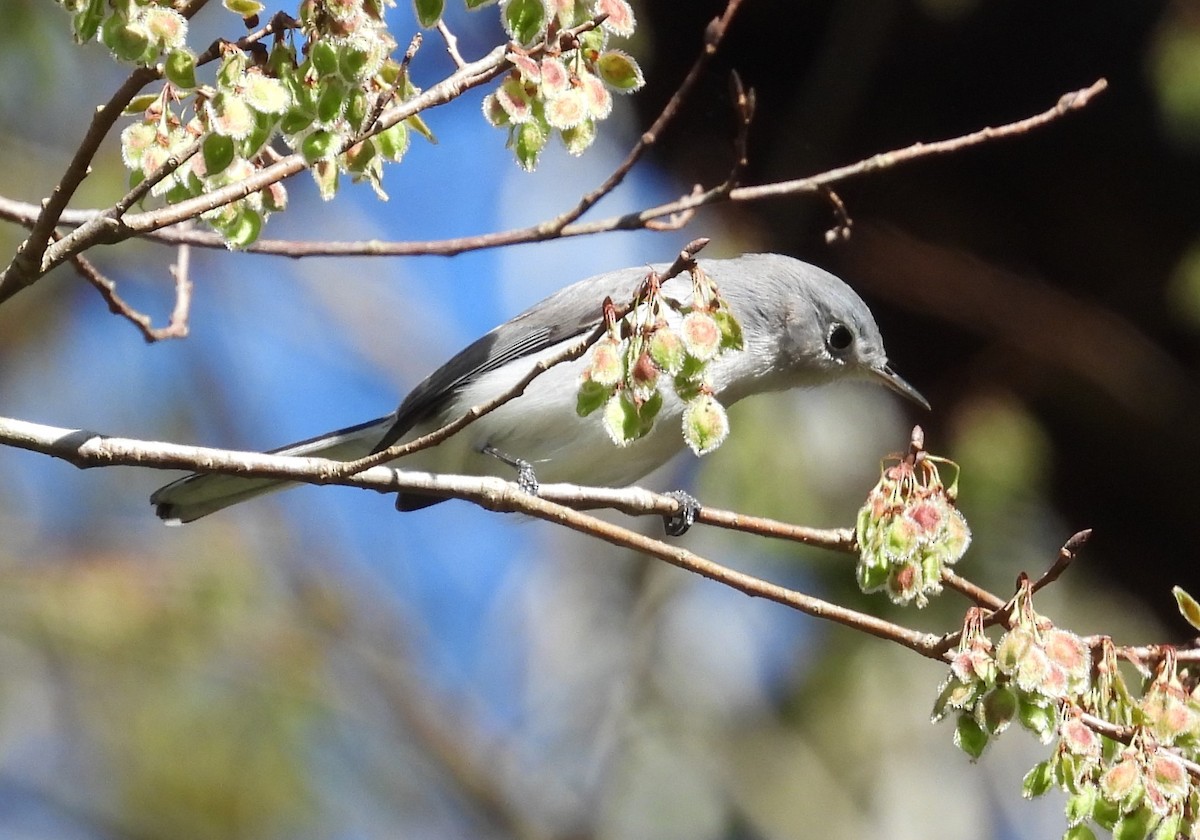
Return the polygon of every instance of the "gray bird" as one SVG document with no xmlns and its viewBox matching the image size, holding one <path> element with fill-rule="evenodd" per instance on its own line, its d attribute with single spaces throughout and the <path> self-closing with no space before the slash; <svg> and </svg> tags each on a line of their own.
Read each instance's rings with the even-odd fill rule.
<svg viewBox="0 0 1200 840">
<path fill-rule="evenodd" d="M 712 392 L 726 406 L 754 394 L 856 379 L 875 380 L 928 409 L 926 399 L 890 368 L 878 327 L 867 305 L 848 285 L 823 269 L 777 254 L 755 254 L 727 260 L 699 260 L 701 267 L 713 279 L 743 328 L 744 351 L 719 354 L 710 364 Z M 622 448 L 612 443 L 597 416 L 582 418 L 575 412 L 578 383 L 586 357 L 555 366 L 533 381 L 524 393 L 437 445 L 393 462 L 398 468 L 471 475 L 511 475 L 511 467 L 493 455 L 497 451 L 530 464 L 539 481 L 625 487 L 660 466 L 684 447 L 680 424 L 684 405 L 669 387 L 652 431 Z M 644 266 L 604 273 L 567 286 L 475 341 L 418 384 L 392 414 L 273 451 L 278 454 L 352 461 L 433 430 L 511 387 L 538 362 L 599 325 L 602 301 L 607 296 L 619 305 L 630 301 L 648 271 Z M 151 498 L 159 517 L 172 523 L 188 522 L 256 496 L 293 485 L 284 480 L 195 473 L 158 489 Z M 666 295 L 686 302 L 691 293 L 691 279 L 686 273 L 663 284 Z M 396 504 L 400 510 L 416 510 L 444 499 L 402 492 Z"/>
</svg>

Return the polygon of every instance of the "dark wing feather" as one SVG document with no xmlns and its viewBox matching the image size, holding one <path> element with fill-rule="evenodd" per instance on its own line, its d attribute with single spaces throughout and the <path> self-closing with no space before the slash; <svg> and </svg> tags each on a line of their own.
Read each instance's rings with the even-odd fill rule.
<svg viewBox="0 0 1200 840">
<path fill-rule="evenodd" d="M 609 296 L 620 306 L 631 300 L 636 287 L 649 272 L 649 266 L 616 271 L 586 279 L 563 289 L 483 336 L 458 353 L 414 388 L 400 405 L 395 422 L 374 449 L 380 451 L 392 445 L 418 423 L 438 413 L 459 389 L 483 375 L 514 361 L 534 355 L 556 344 L 584 333 L 600 323 L 604 297 Z"/>
</svg>

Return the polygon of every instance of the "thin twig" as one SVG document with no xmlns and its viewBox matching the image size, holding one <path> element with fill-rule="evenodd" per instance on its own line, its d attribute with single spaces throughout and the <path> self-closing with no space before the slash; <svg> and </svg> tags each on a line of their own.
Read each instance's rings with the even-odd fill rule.
<svg viewBox="0 0 1200 840">
<path fill-rule="evenodd" d="M 71 262 L 76 271 L 96 288 L 107 303 L 110 312 L 126 319 L 136 326 L 147 343 L 152 343 L 165 339 L 186 337 L 188 331 L 187 324 L 191 285 L 187 277 L 187 266 L 190 250 L 188 246 L 181 246 L 177 263 L 171 269 L 176 281 L 176 304 L 168 324 L 160 328 L 153 327 L 151 318 L 135 309 L 117 293 L 115 281 L 108 278 L 88 259 L 82 255 L 72 257 Z"/>
<path fill-rule="evenodd" d="M 1108 85 L 1103 78 L 1087 88 L 1063 96 L 1054 107 L 1038 115 L 942 141 L 922 143 L 863 159 L 853 164 L 804 178 L 721 191 L 720 187 L 693 192 L 679 199 L 629 214 L 587 222 L 575 222 L 556 229 L 556 219 L 524 228 L 438 240 L 406 241 L 304 241 L 260 239 L 243 250 L 252 253 L 299 257 L 454 255 L 458 253 L 554 239 L 647 228 L 652 221 L 691 212 L 699 208 L 724 201 L 750 202 L 799 194 L 817 193 L 835 183 L 933 155 L 943 154 L 989 141 L 1023 134 L 1085 106 Z M 137 235 L 168 244 L 186 243 L 205 248 L 226 248 L 225 240 L 217 233 L 168 227 L 183 219 L 163 218 L 160 211 L 127 218 L 127 225 L 136 218 Z M 26 225 L 36 213 L 35 206 L 0 197 L 0 217 Z M 101 210 L 64 212 L 63 224 L 82 225 L 94 220 Z"/>
<path fill-rule="evenodd" d="M 153 68 L 141 67 L 134 70 L 114 93 L 107 103 L 96 111 L 84 136 L 59 181 L 43 204 L 26 238 L 10 263 L 0 275 L 0 302 L 6 300 L 37 279 L 42 273 L 40 266 L 60 217 L 81 183 L 91 173 L 91 163 L 99 147 L 126 106 L 144 86 L 159 76 Z"/>
<path fill-rule="evenodd" d="M 771 600 L 813 616 L 829 620 L 896 643 L 931 658 L 940 658 L 939 637 L 904 627 L 749 575 L 729 568 L 688 551 L 522 491 L 517 484 L 493 477 L 446 476 L 376 467 L 350 476 L 334 476 L 338 464 L 319 458 L 302 458 L 196 447 L 104 436 L 83 430 L 58 428 L 0 417 L 0 442 L 62 459 L 82 468 L 122 465 L 196 470 L 250 476 L 271 477 L 316 484 L 344 484 L 390 493 L 408 491 L 464 499 L 492 511 L 525 513 L 657 558 L 750 595 Z"/>
<path fill-rule="evenodd" d="M 457 68 L 461 69 L 466 63 L 463 58 L 458 49 L 458 39 L 445 24 L 444 20 L 439 19 L 436 25 L 437 30 L 444 40 L 446 44 L 446 49 Z"/>
<path fill-rule="evenodd" d="M 1086 529 L 1072 535 L 1061 548 L 1052 566 L 1035 582 L 1031 586 L 1031 592 L 1036 592 L 1058 579 L 1076 556 L 1079 551 L 1092 535 L 1092 529 Z"/>
</svg>

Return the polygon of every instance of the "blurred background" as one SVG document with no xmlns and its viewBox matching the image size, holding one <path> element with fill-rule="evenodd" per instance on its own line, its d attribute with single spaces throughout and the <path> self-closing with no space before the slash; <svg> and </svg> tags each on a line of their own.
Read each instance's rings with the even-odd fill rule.
<svg viewBox="0 0 1200 840">
<path fill-rule="evenodd" d="M 823 235 L 836 221 L 824 199 L 800 198 L 704 211 L 681 232 L 619 234 L 446 258 L 296 261 L 215 251 L 193 253 L 191 337 L 149 346 L 79 278 L 63 269 L 0 308 L 0 391 L 6 416 L 133 437 L 237 448 L 267 448 L 386 413 L 424 375 L 471 339 L 566 283 L 611 268 L 669 259 L 692 237 L 712 236 L 708 256 L 771 249 L 821 264 L 848 279 L 874 308 L 896 368 L 926 394 L 936 410 L 917 417 L 883 390 L 850 386 L 750 400 L 734 408 L 732 440 L 702 462 L 687 456 L 645 482 L 655 488 L 689 487 L 705 503 L 817 526 L 849 526 L 886 453 L 902 448 L 914 421 L 926 427 L 929 448 L 962 464 L 961 503 L 976 539 L 959 571 L 996 592 L 1009 592 L 1019 571 L 1040 572 L 1074 530 L 1096 528 L 1083 560 L 1037 602 L 1061 625 L 1131 643 L 1185 639 L 1168 587 L 1197 589 L 1194 473 L 1200 451 L 1196 373 L 1200 290 L 1200 6 L 1186 2 L 1063 4 L 969 0 L 746 1 L 721 54 L 653 156 L 596 214 L 626 212 L 722 179 L 731 159 L 730 68 L 759 94 L 747 182 L 801 177 L 880 152 L 1030 115 L 1103 76 L 1111 88 L 1091 106 L 1034 133 L 839 184 L 854 225 L 850 240 L 830 246 Z M 146 499 L 168 474 L 125 468 L 82 471 L 41 456 L 0 448 L 0 838 L 855 838 L 1039 838 L 1062 833 L 1061 801 L 1022 802 L 1019 780 L 1043 751 L 1026 733 L 1008 732 L 974 768 L 927 719 L 943 667 L 569 533 L 455 502 L 399 516 L 388 498 L 342 488 L 303 488 L 248 504 L 180 530 L 162 528 Z M 629 47 L 649 77 L 645 92 L 625 100 L 582 160 L 551 148 L 535 176 L 522 173 L 480 115 L 478 92 L 426 116 L 440 143 L 418 142 L 385 179 L 389 203 L 354 185 L 324 205 L 304 176 L 289 183 L 293 207 L 269 222 L 269 237 L 430 239 L 525 225 L 559 212 L 604 178 L 681 80 L 721 2 L 635 3 L 641 25 Z M 37 202 L 54 184 L 95 107 L 123 77 L 99 47 L 74 48 L 62 9 L 37 0 L 7 0 L 0 30 L 0 195 Z M 932 631 L 954 628 L 967 605 L 951 595 L 919 614 L 855 593 L 847 558 L 696 528 L 682 544 L 736 568 Z M 171 307 L 170 248 L 130 243 L 90 254 L 133 303 L 163 323 Z M 469 16 L 452 0 L 448 19 L 467 57 L 480 56 L 501 38 L 494 7 Z M 115 145 L 110 144 L 74 206 L 101 207 L 124 191 Z M 430 85 L 451 69 L 438 37 L 429 35 L 413 67 L 416 83 Z M 216 3 L 194 22 L 195 44 L 237 33 Z M 401 44 L 414 29 L 404 0 L 391 16 Z M 11 254 L 23 232 L 4 226 L 0 251 Z"/>
</svg>

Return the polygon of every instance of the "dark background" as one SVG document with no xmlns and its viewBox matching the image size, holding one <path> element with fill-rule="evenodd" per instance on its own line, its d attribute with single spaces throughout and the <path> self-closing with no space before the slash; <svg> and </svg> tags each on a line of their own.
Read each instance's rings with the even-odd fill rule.
<svg viewBox="0 0 1200 840">
<path fill-rule="evenodd" d="M 746 184 L 801 177 L 916 142 L 946 138 L 1042 112 L 1064 94 L 1106 77 L 1110 87 L 1088 107 L 1029 134 L 907 164 L 836 186 L 854 222 L 850 241 L 828 245 L 823 234 L 837 221 L 824 199 L 794 198 L 739 206 L 734 216 L 766 249 L 791 253 L 827 266 L 852 282 L 873 303 L 895 365 L 929 397 L 936 411 L 921 420 L 935 449 L 957 402 L 994 391 L 1022 401 L 1053 439 L 1052 498 L 1071 528 L 1096 528 L 1086 558 L 1151 602 L 1170 609 L 1165 593 L 1173 583 L 1195 587 L 1196 510 L 1192 495 L 1200 447 L 1197 443 L 1196 331 L 1171 292 L 1172 279 L 1196 241 L 1200 143 L 1183 113 L 1160 107 L 1169 84 L 1195 70 L 1165 63 L 1166 43 L 1189 35 L 1196 11 L 1161 3 L 1042 4 L 1038 2 L 935 4 L 884 2 L 745 3 L 701 89 L 657 148 L 658 160 L 690 180 L 716 183 L 729 165 L 732 125 L 727 76 L 732 67 L 758 94 Z M 640 11 L 656 44 L 648 92 L 636 100 L 648 123 L 685 73 L 694 53 L 677 45 L 695 43 L 722 2 L 646 3 Z"/>
</svg>

